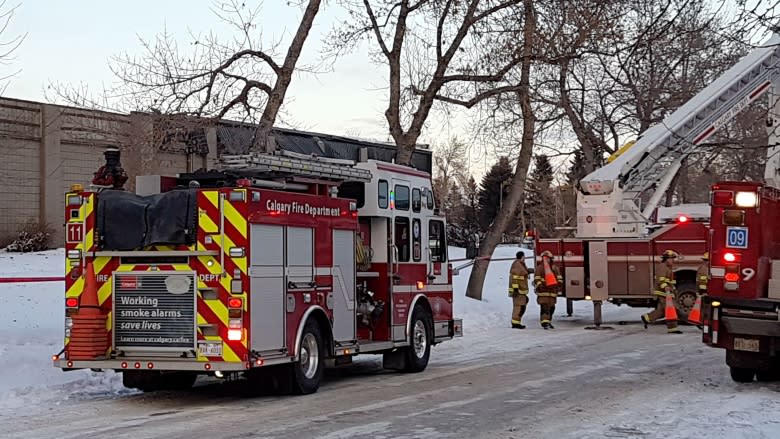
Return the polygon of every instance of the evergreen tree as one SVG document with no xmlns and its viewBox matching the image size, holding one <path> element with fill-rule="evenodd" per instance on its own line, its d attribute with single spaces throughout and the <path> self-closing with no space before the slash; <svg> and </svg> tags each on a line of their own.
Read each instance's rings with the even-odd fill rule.
<svg viewBox="0 0 780 439">
<path fill-rule="evenodd" d="M 499 158 L 498 162 L 492 166 L 488 173 L 483 177 L 478 194 L 479 218 L 480 231 L 484 232 L 490 227 L 503 201 L 503 199 L 509 192 L 509 185 L 513 176 L 513 170 L 508 157 L 503 156 Z"/>
<path fill-rule="evenodd" d="M 583 162 L 583 154 L 581 150 L 578 149 L 574 151 L 572 161 L 569 169 L 566 174 L 567 182 L 571 187 L 576 187 L 579 181 L 586 175 Z"/>
<path fill-rule="evenodd" d="M 542 237 L 548 237 L 552 236 L 555 229 L 556 200 L 553 188 L 553 182 L 554 176 L 552 166 L 549 159 L 546 155 L 541 154 L 534 157 L 534 168 L 528 181 L 523 213 L 525 221 L 525 225 L 527 229 L 537 230 Z"/>
</svg>

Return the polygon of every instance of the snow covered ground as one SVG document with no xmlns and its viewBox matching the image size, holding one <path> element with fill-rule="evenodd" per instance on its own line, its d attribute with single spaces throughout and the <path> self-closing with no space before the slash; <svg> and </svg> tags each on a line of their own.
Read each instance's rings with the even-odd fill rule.
<svg viewBox="0 0 780 439">
<path fill-rule="evenodd" d="M 666 333 L 661 326 L 644 331 L 636 323 L 643 310 L 604 304 L 604 322 L 614 327 L 614 331 L 586 331 L 582 328 L 591 323 L 592 309 L 589 302 L 576 302 L 573 317 L 565 317 L 565 303 L 560 299 L 553 322 L 558 322 L 554 331 L 544 331 L 539 326 L 539 310 L 532 293 L 524 321 L 529 329 L 520 331 L 509 328 L 511 300 L 507 295 L 507 276 L 511 260 L 491 262 L 481 301 L 465 298 L 465 288 L 470 270 L 466 269 L 454 277 L 456 316 L 464 319 L 464 337 L 436 346 L 431 357 L 432 374 L 422 374 L 420 379 L 429 379 L 441 370 L 468 371 L 494 362 L 499 369 L 513 363 L 531 365 L 543 360 L 547 351 L 556 350 L 555 368 L 549 379 L 533 382 L 515 381 L 509 384 L 530 393 L 549 384 L 551 392 L 582 394 L 595 379 L 601 385 L 586 410 L 568 404 L 566 398 L 537 409 L 558 415 L 553 422 L 524 427 L 517 435 L 505 435 L 500 437 L 692 437 L 780 437 L 780 385 L 756 383 L 745 385 L 731 383 L 723 361 L 723 353 L 700 345 L 695 328 L 687 328 L 683 347 Z M 123 388 L 118 374 L 86 371 L 63 372 L 52 367 L 50 357 L 62 348 L 63 316 L 62 284 L 58 282 L 17 284 L 0 284 L 0 371 L 0 412 L 29 422 L 34 412 L 56 410 L 68 401 L 96 409 L 104 401 L 113 401 L 107 409 L 121 414 L 124 406 L 141 411 L 140 401 L 158 401 Z M 63 250 L 21 255 L 0 252 L 0 276 L 61 276 L 64 270 Z M 695 363 L 688 371 L 663 371 L 668 362 L 680 362 L 679 355 L 692 356 L 708 363 L 707 373 L 698 375 Z M 507 246 L 495 249 L 494 258 L 513 258 L 519 248 Z M 463 258 L 464 250 L 452 248 L 450 258 Z M 647 352 L 663 352 L 657 359 Z M 634 322 L 629 325 L 618 325 L 620 321 Z M 365 362 L 378 361 L 370 355 Z"/>
</svg>

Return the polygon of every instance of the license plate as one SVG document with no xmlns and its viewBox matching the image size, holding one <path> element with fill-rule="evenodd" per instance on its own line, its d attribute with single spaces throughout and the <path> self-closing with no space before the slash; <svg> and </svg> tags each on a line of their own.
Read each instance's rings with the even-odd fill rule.
<svg viewBox="0 0 780 439">
<path fill-rule="evenodd" d="M 198 344 L 199 354 L 202 356 L 222 356 L 222 342 L 201 342 Z"/>
<path fill-rule="evenodd" d="M 759 352 L 759 340 L 755 339 L 735 338 L 734 341 L 734 349 L 737 350 L 753 352 Z"/>
</svg>

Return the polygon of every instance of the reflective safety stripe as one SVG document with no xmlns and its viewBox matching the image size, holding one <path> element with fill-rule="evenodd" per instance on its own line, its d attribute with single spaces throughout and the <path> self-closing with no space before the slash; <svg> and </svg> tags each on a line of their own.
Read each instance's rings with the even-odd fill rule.
<svg viewBox="0 0 780 439">
<path fill-rule="evenodd" d="M 540 322 L 541 324 L 546 323 L 550 323 L 550 320 L 541 320 Z"/>
<path fill-rule="evenodd" d="M 519 284 L 513 283 L 510 289 L 510 290 L 512 289 L 519 288 Z"/>
<path fill-rule="evenodd" d="M 524 280 L 526 279 L 524 275 L 514 275 L 511 277 L 515 280 Z"/>
<path fill-rule="evenodd" d="M 706 283 L 704 284 L 700 284 L 698 285 L 699 289 L 705 289 L 707 288 L 707 284 Z"/>
<path fill-rule="evenodd" d="M 662 296 L 665 297 L 666 295 L 666 293 L 662 291 L 657 290 L 653 292 L 655 293 L 654 294 L 658 296 Z"/>
<path fill-rule="evenodd" d="M 542 297 L 557 297 L 558 294 L 557 293 L 541 292 L 537 292 L 536 295 Z"/>
<path fill-rule="evenodd" d="M 514 324 L 521 324 L 521 320 L 517 320 L 513 319 L 510 321 Z"/>
<path fill-rule="evenodd" d="M 517 288 L 509 288 L 508 291 L 510 294 L 511 295 L 515 293 L 516 290 L 518 294 L 522 295 L 526 295 L 528 294 L 528 290 L 524 290 Z"/>
</svg>

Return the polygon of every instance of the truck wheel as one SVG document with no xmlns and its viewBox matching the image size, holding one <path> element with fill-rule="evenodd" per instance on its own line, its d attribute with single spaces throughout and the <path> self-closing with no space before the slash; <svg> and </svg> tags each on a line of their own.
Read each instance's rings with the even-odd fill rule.
<svg viewBox="0 0 780 439">
<path fill-rule="evenodd" d="M 735 382 L 744 383 L 748 383 L 753 382 L 754 376 L 757 372 L 753 369 L 744 368 L 736 367 L 730 367 L 730 373 L 732 378 Z"/>
<path fill-rule="evenodd" d="M 756 371 L 756 377 L 757 381 L 762 382 L 769 382 L 780 381 L 780 371 L 774 370 L 770 371 Z"/>
<path fill-rule="evenodd" d="M 424 371 L 429 361 L 432 337 L 431 336 L 432 331 L 431 316 L 422 306 L 418 304 L 414 308 L 412 316 L 410 340 L 410 345 L 406 349 L 407 354 L 405 371 L 413 373 Z"/>
<path fill-rule="evenodd" d="M 321 331 L 318 324 L 315 320 L 311 319 L 305 324 L 298 352 L 299 360 L 293 367 L 294 384 L 293 389 L 297 394 L 308 394 L 316 392 L 320 385 L 324 372 L 324 360 L 325 354 L 323 341 Z"/>
<path fill-rule="evenodd" d="M 163 389 L 163 381 L 162 376 L 159 372 L 147 371 L 132 371 L 126 370 L 122 372 L 122 378 L 124 387 L 138 389 L 144 392 L 151 392 Z"/>
<path fill-rule="evenodd" d="M 163 387 L 170 390 L 186 390 L 191 389 L 197 378 L 197 374 L 186 372 L 177 372 L 173 373 L 167 373 L 162 375 Z"/>
<path fill-rule="evenodd" d="M 687 317 L 695 304 L 697 297 L 697 287 L 695 282 L 687 281 L 678 286 L 675 303 L 675 306 L 678 313 L 678 319 L 681 321 L 687 321 Z"/>
</svg>

